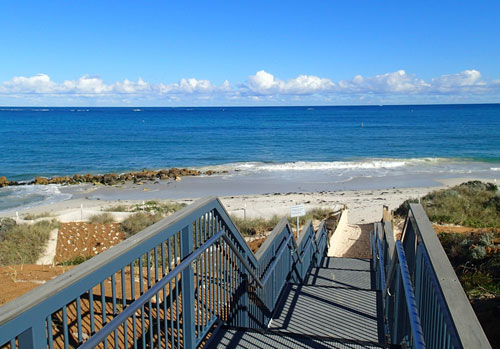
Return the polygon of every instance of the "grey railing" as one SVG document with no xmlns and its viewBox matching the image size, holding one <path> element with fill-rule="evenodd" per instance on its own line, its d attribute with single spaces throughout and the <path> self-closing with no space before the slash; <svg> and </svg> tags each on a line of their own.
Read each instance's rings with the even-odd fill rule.
<svg viewBox="0 0 500 349">
<path fill-rule="evenodd" d="M 421 205 L 417 204 L 410 204 L 408 215 L 405 222 L 401 240 L 394 241 L 392 227 L 389 222 L 375 223 L 372 239 L 373 266 L 377 273 L 377 286 L 383 293 L 384 320 L 388 339 L 391 344 L 402 344 L 414 348 L 491 348 L 489 343 L 457 277 Z"/>
<path fill-rule="evenodd" d="M 214 330 L 214 324 L 221 322 L 238 327 L 265 328 L 287 281 L 303 280 L 310 268 L 320 260 L 326 249 L 326 230 L 323 223 L 315 233 L 310 221 L 306 224 L 297 242 L 286 218 L 282 219 L 254 256 L 218 199 L 208 198 L 197 202 L 41 286 L 0 308 L 0 345 L 8 348 L 131 347 L 150 347 L 193 348 L 201 344 L 208 333 Z"/>
</svg>

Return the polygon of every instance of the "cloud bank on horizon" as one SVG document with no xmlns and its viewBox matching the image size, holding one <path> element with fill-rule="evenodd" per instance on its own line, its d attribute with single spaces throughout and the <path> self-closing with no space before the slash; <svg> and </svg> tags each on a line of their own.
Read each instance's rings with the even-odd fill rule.
<svg viewBox="0 0 500 349">
<path fill-rule="evenodd" d="M 21 106 L 26 105 L 139 105 L 143 106 L 196 105 L 296 105 L 315 104 L 319 105 L 350 104 L 387 104 L 500 102 L 500 79 L 492 80 L 484 79 L 478 70 L 472 69 L 449 75 L 442 75 L 426 81 L 402 70 L 366 77 L 358 75 L 349 80 L 334 81 L 330 79 L 311 75 L 301 75 L 287 80 L 283 80 L 263 70 L 249 76 L 246 82 L 231 84 L 226 80 L 219 86 L 206 79 L 184 78 L 174 83 L 149 83 L 140 78 L 136 81 L 125 80 L 108 84 L 99 77 L 85 75 L 76 80 L 68 80 L 61 82 L 54 82 L 46 73 L 27 77 L 17 76 L 0 84 L 0 104 Z"/>
</svg>

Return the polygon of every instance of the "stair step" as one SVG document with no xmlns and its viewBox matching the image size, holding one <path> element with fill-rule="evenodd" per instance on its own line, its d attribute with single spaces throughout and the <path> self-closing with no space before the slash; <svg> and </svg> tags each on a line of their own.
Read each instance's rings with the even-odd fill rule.
<svg viewBox="0 0 500 349">
<path fill-rule="evenodd" d="M 374 342 L 349 340 L 337 338 L 325 338 L 317 336 L 305 336 L 300 334 L 279 332 L 275 331 L 260 331 L 249 329 L 232 328 L 223 326 L 209 343 L 208 348 L 244 348 L 251 349 L 284 348 L 343 348 L 388 348 L 388 346 Z"/>
<path fill-rule="evenodd" d="M 327 268 L 312 268 L 310 273 L 304 284 L 314 286 L 326 286 L 346 288 L 353 288 L 371 290 L 375 290 L 375 280 L 372 280 L 372 274 L 370 271 L 345 269 Z"/>
<path fill-rule="evenodd" d="M 332 257 L 325 257 L 321 263 L 320 268 L 337 269 L 349 270 L 366 271 L 371 271 L 371 259 L 354 258 Z"/>
<path fill-rule="evenodd" d="M 359 340 L 373 342 L 380 342 L 384 339 L 382 318 L 379 312 L 377 299 L 380 295 L 377 291 L 357 289 L 298 285 L 292 284 L 285 289 L 282 300 L 278 305 L 268 329 L 311 336 L 317 336 L 341 338 L 352 340 Z"/>
</svg>

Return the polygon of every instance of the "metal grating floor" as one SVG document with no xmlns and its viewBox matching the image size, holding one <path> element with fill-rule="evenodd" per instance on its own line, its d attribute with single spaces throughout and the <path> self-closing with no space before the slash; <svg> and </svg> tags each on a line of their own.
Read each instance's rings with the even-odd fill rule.
<svg viewBox="0 0 500 349">
<path fill-rule="evenodd" d="M 304 284 L 289 284 L 283 292 L 281 302 L 277 305 L 273 318 L 266 332 L 244 329 L 233 329 L 223 328 L 214 339 L 213 345 L 218 348 L 231 347 L 254 348 L 370 348 L 385 347 L 376 343 L 384 343 L 383 326 L 380 309 L 380 294 L 374 288 L 373 274 L 370 269 L 370 259 L 338 258 L 325 258 L 319 268 L 313 268 Z"/>
<path fill-rule="evenodd" d="M 211 343 L 210 348 L 234 348 L 257 349 L 280 348 L 337 348 L 341 349 L 356 348 L 384 348 L 387 347 L 376 343 L 357 341 L 353 341 L 330 338 L 307 337 L 286 333 L 281 333 L 269 331 L 263 332 L 246 329 L 242 330 L 231 328 L 222 328 L 219 333 L 218 337 L 215 341 Z"/>
</svg>

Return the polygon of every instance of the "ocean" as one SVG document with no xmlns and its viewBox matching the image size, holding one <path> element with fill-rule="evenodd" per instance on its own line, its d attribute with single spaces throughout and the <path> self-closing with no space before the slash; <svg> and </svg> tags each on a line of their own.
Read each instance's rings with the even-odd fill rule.
<svg viewBox="0 0 500 349">
<path fill-rule="evenodd" d="M 348 107 L 233 107 L 205 108 L 22 108 L 0 107 L 0 176 L 6 176 L 9 180 L 26 181 L 38 176 L 72 175 L 78 173 L 120 173 L 136 170 L 176 167 L 217 168 L 238 176 L 262 173 L 300 177 L 315 172 L 342 182 L 373 177 L 427 174 L 444 174 L 449 177 L 460 177 L 472 174 L 494 179 L 500 169 L 500 104 L 475 105 L 356 106 Z M 55 186 L 39 187 L 0 188 L 0 210 L 26 204 L 68 198 Z"/>
</svg>

